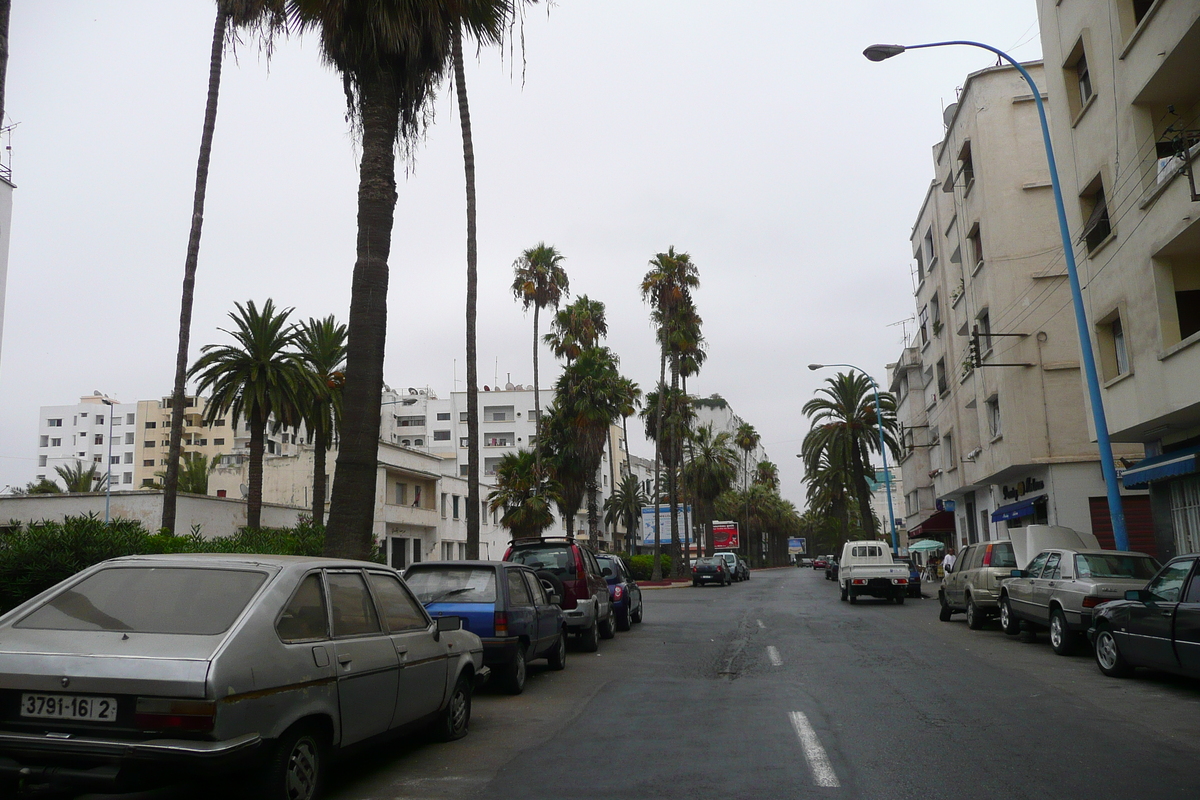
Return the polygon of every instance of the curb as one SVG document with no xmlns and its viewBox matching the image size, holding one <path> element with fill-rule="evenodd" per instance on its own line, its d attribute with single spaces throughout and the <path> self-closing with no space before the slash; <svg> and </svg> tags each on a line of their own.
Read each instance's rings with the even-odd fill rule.
<svg viewBox="0 0 1200 800">
<path fill-rule="evenodd" d="M 691 579 L 686 580 L 649 582 L 638 582 L 638 587 L 645 590 L 652 590 L 669 589 L 685 587 L 691 585 Z"/>
</svg>

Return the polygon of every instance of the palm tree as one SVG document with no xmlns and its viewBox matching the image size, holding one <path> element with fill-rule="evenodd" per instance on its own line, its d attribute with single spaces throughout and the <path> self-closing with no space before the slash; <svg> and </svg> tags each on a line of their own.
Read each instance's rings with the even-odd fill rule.
<svg viewBox="0 0 1200 800">
<path fill-rule="evenodd" d="M 841 528 L 841 532 L 837 537 L 839 545 L 851 537 L 852 525 L 852 502 L 849 488 L 853 483 L 849 469 L 842 464 L 831 461 L 829 453 L 820 453 L 816 465 L 806 465 L 805 481 L 808 485 L 806 492 L 809 507 L 826 518 L 837 520 Z"/>
<path fill-rule="evenodd" d="M 182 441 L 192 308 L 212 143 L 214 134 L 225 40 L 233 28 L 260 25 L 264 33 L 269 34 L 283 25 L 285 19 L 282 0 L 217 0 L 217 12 L 211 48 L 207 96 L 200 148 L 197 164 L 191 223 L 185 260 L 172 406 L 168 464 L 164 486 L 161 527 L 173 533 L 176 519 L 176 494 L 182 450 Z M 5 30 L 4 42 L 5 60 L 7 55 L 7 35 Z M 6 27 L 8 2 L 4 2 Z M 0 101 L 0 121 L 4 117 Z M 4 78 L 0 73 L 0 88 Z"/>
<path fill-rule="evenodd" d="M 515 299 L 522 303 L 523 309 L 533 308 L 533 367 L 535 414 L 535 440 L 540 442 L 542 435 L 539 368 L 539 316 L 542 308 L 551 307 L 556 309 L 564 296 L 569 296 L 569 279 L 561 265 L 564 258 L 554 247 L 541 242 L 536 246 L 524 251 L 514 263 L 514 279 L 511 289 Z M 538 446 L 535 451 L 536 458 L 540 459 L 542 448 Z"/>
<path fill-rule="evenodd" d="M 513 539 L 536 536 L 553 524 L 554 519 L 550 504 L 559 498 L 561 487 L 543 472 L 534 454 L 527 450 L 519 450 L 502 456 L 496 470 L 496 489 L 488 495 L 490 511 L 503 510 L 501 524 L 512 532 Z"/>
<path fill-rule="evenodd" d="M 801 453 L 805 461 L 806 470 L 812 471 L 817 468 L 823 454 L 831 465 L 839 467 L 848 482 L 846 487 L 857 500 L 861 520 L 868 534 L 878 534 L 878 525 L 871 507 L 871 493 L 868 481 L 875 473 L 870 461 L 870 452 L 878 452 L 880 423 L 876 417 L 873 383 L 869 377 L 856 372 L 825 379 L 828 385 L 818 390 L 818 396 L 803 405 L 802 411 L 813 423 L 804 440 Z M 894 397 L 889 393 L 880 393 L 879 397 L 885 446 L 898 458 L 897 427 Z"/>
<path fill-rule="evenodd" d="M 107 480 L 107 473 L 98 472 L 98 465 L 93 461 L 85 471 L 81 462 L 77 460 L 74 467 L 66 465 L 55 467 L 55 471 L 64 482 L 66 493 L 87 493 L 100 491 L 105 487 Z"/>
<path fill-rule="evenodd" d="M 568 536 L 573 536 L 575 532 L 575 517 L 584 500 L 587 490 L 588 477 L 584 461 L 578 452 L 579 440 L 566 414 L 560 414 L 556 405 L 548 409 L 542 425 L 542 434 L 537 441 L 535 459 L 540 463 L 540 469 L 555 480 L 560 488 L 556 503 Z"/>
<path fill-rule="evenodd" d="M 662 466 L 661 454 L 676 452 L 676 441 L 674 437 L 674 424 L 663 426 L 664 420 L 685 419 L 688 426 L 695 412 L 691 404 L 679 391 L 661 384 L 661 391 L 652 391 L 646 395 L 646 403 L 640 415 L 644 424 L 646 437 L 654 442 L 656 455 L 655 464 L 654 502 L 655 510 L 655 552 L 661 550 L 660 532 L 660 507 L 663 497 L 661 486 L 662 473 L 672 469 L 671 465 Z M 674 478 L 668 475 L 668 495 L 674 485 Z M 678 532 L 672 530 L 672 548 L 678 541 Z"/>
<path fill-rule="evenodd" d="M 178 491 L 192 494 L 207 495 L 209 477 L 218 465 L 220 456 L 216 455 L 209 459 L 196 452 L 191 458 L 185 458 L 178 471 Z M 154 474 L 165 482 L 166 471 L 155 472 Z M 157 482 L 149 488 L 162 489 L 164 484 Z"/>
<path fill-rule="evenodd" d="M 718 496 L 727 491 L 734 485 L 737 472 L 736 457 L 729 443 L 730 437 L 729 432 L 714 433 L 713 425 L 700 426 L 690 438 L 689 455 L 683 474 L 685 484 L 696 505 L 699 525 L 711 531 L 711 524 L 714 517 L 713 504 Z M 714 551 L 713 541 L 710 534 L 706 539 L 705 555 L 712 556 Z"/>
<path fill-rule="evenodd" d="M 590 300 L 586 295 L 582 295 L 573 302 L 557 311 L 551 323 L 552 330 L 543 337 L 545 343 L 550 346 L 556 356 L 570 362 L 577 358 L 582 350 L 596 346 L 608 333 L 604 302 Z"/>
<path fill-rule="evenodd" d="M 641 516 L 641 509 L 648 503 L 637 475 L 627 474 L 619 483 L 605 502 L 605 523 L 612 526 L 614 530 L 619 523 L 623 523 L 625 527 L 625 551 L 632 552 L 635 533 L 639 528 L 638 521 Z"/>
<path fill-rule="evenodd" d="M 324 525 L 326 490 L 326 454 L 332 445 L 342 417 L 342 389 L 345 383 L 346 327 L 331 315 L 323 319 L 311 318 L 297 327 L 296 340 L 300 356 L 311 375 L 311 380 L 304 385 L 308 390 L 299 398 L 301 415 L 313 439 L 314 461 L 312 504 L 312 518 L 315 525 Z"/>
<path fill-rule="evenodd" d="M 54 481 L 43 477 L 36 481 L 30 482 L 23 488 L 15 488 L 10 492 L 15 495 L 61 494 L 64 490 Z"/>
<path fill-rule="evenodd" d="M 743 491 L 749 503 L 749 472 L 747 463 L 749 456 L 758 446 L 761 438 L 752 425 L 743 421 L 739 425 L 734 434 L 734 444 L 743 452 L 742 465 Z M 751 549 L 749 528 L 746 528 L 742 548 L 748 554 Z M 747 520 L 750 515 L 748 506 L 746 513 Z M 757 543 L 753 549 L 757 551 L 759 547 Z"/>
<path fill-rule="evenodd" d="M 351 290 L 342 428 L 325 545 L 326 555 L 366 558 L 371 550 L 380 416 L 377 408 L 382 388 L 387 319 L 388 262 L 396 201 L 395 156 L 398 144 L 414 143 L 428 119 L 428 105 L 452 58 L 454 32 L 460 25 L 481 41 L 483 32 L 503 29 L 501 9 L 505 4 L 490 0 L 462 0 L 456 3 L 359 3 L 325 0 L 288 0 L 289 17 L 302 30 L 318 31 L 323 59 L 340 73 L 347 93 L 349 112 L 361 134 L 361 160 L 359 172 L 357 254 Z"/>
<path fill-rule="evenodd" d="M 210 392 L 211 396 L 205 411 L 205 422 L 209 424 L 231 411 L 234 417 L 245 419 L 250 433 L 247 514 L 247 528 L 254 529 L 261 527 L 262 477 L 266 426 L 273 417 L 275 426 L 298 424 L 299 399 L 312 382 L 301 356 L 288 350 L 296 343 L 297 331 L 287 323 L 292 309 L 277 312 L 272 300 L 268 299 L 260 312 L 253 301 L 236 304 L 237 311 L 229 314 L 234 323 L 233 329 L 220 329 L 234 338 L 234 345 L 206 345 L 188 373 L 189 377 L 199 377 L 197 393 Z M 374 489 L 374 472 L 372 472 L 372 493 Z"/>
<path fill-rule="evenodd" d="M 757 463 L 754 483 L 764 485 L 773 490 L 778 491 L 780 484 L 778 469 L 777 465 L 768 460 L 764 460 Z"/>
</svg>

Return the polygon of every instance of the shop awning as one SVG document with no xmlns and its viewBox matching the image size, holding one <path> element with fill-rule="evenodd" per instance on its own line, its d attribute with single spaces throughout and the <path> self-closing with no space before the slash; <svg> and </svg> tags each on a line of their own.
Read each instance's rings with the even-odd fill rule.
<svg viewBox="0 0 1200 800">
<path fill-rule="evenodd" d="M 991 521 L 996 522 L 1019 518 L 1019 517 L 1033 515 L 1035 512 L 1034 506 L 1037 501 L 1046 499 L 1043 497 L 1037 497 L 1002 506 L 996 509 L 991 516 Z"/>
<path fill-rule="evenodd" d="M 1123 471 L 1122 480 L 1125 488 L 1142 488 L 1152 482 L 1178 476 L 1194 473 L 1200 470 L 1200 446 L 1175 451 L 1144 459 L 1133 467 Z"/>
<path fill-rule="evenodd" d="M 955 529 L 954 524 L 954 516 L 952 512 L 942 511 L 934 514 L 918 525 L 909 530 L 908 534 L 910 538 L 933 535 L 944 533 L 953 533 Z"/>
</svg>

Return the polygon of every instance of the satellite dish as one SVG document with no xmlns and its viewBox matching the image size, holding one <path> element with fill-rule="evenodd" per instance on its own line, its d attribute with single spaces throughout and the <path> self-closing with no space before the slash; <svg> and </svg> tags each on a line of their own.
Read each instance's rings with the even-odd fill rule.
<svg viewBox="0 0 1200 800">
<path fill-rule="evenodd" d="M 490 389 L 488 385 L 484 385 L 483 390 L 486 392 L 490 392 Z"/>
<path fill-rule="evenodd" d="M 945 128 L 949 128 L 958 108 L 958 103 L 952 103 L 946 107 L 943 112 L 943 120 Z"/>
<path fill-rule="evenodd" d="M 240 492 L 243 498 L 248 497 L 248 488 L 246 484 L 240 484 L 239 487 Z"/>
<path fill-rule="evenodd" d="M 412 387 L 408 387 L 408 393 L 413 396 L 419 395 L 416 389 Z"/>
<path fill-rule="evenodd" d="M 516 387 L 510 382 L 506 384 L 505 389 L 507 391 L 513 391 Z"/>
</svg>

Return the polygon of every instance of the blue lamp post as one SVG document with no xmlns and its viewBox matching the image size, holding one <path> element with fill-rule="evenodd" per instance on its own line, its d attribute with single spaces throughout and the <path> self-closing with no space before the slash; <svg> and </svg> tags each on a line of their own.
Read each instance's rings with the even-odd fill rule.
<svg viewBox="0 0 1200 800">
<path fill-rule="evenodd" d="M 848 364 L 809 364 L 809 370 L 817 370 L 826 367 L 844 367 L 855 370 L 864 375 L 871 383 L 874 393 L 874 400 L 880 451 L 882 456 L 892 544 L 894 554 L 899 556 L 898 539 L 894 516 L 891 488 L 891 477 L 888 465 L 886 444 L 884 433 L 879 394 L 878 384 L 872 376 L 861 368 Z"/>
<path fill-rule="evenodd" d="M 1008 54 L 992 46 L 974 41 L 955 40 L 915 45 L 872 45 L 863 51 L 864 57 L 877 62 L 899 55 L 907 50 L 957 45 L 976 47 L 992 52 L 1012 65 L 1030 86 L 1037 107 L 1056 208 L 1065 259 L 1067 268 L 1091 409 L 1096 430 L 1102 471 L 1106 485 L 1107 497 L 1116 550 L 1128 550 L 1128 541 L 1123 508 L 1100 387 L 1077 270 L 1047 119 L 1040 91 L 1027 70 Z"/>
</svg>

